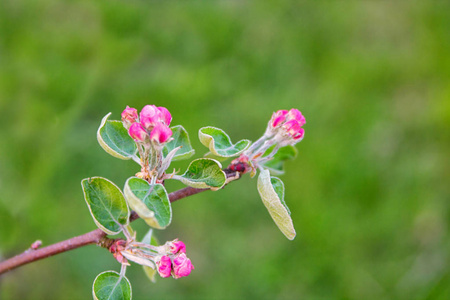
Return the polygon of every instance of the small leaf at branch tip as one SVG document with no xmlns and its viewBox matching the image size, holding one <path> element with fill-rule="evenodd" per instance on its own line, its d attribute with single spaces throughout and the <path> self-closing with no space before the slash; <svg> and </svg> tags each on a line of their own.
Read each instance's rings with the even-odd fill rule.
<svg viewBox="0 0 450 300">
<path fill-rule="evenodd" d="M 184 127 L 180 125 L 175 126 L 171 127 L 172 133 L 173 131 L 172 138 L 173 138 L 170 142 L 164 145 L 163 152 L 164 157 L 168 157 L 168 154 L 179 146 L 181 151 L 177 151 L 171 160 L 174 161 L 186 159 L 194 155 L 195 151 L 191 146 L 188 134 Z"/>
<path fill-rule="evenodd" d="M 296 234 L 292 221 L 290 214 L 284 202 L 284 186 L 281 180 L 275 177 L 274 177 L 274 183 L 272 183 L 269 171 L 265 169 L 263 169 L 258 177 L 257 188 L 263 202 L 272 218 L 280 230 L 289 240 L 293 240 L 295 238 Z"/>
<path fill-rule="evenodd" d="M 272 159 L 261 164 L 264 168 L 269 170 L 271 175 L 282 175 L 285 173 L 284 168 L 284 163 L 288 160 L 292 160 L 296 157 L 298 152 L 296 148 L 292 145 L 288 145 L 279 149 L 273 157 Z M 271 153 L 274 147 L 270 147 L 263 156 L 263 157 Z"/>
<path fill-rule="evenodd" d="M 132 291 L 130 282 L 127 278 L 114 271 L 106 271 L 99 274 L 94 280 L 93 287 L 92 286 L 93 299 L 100 300 L 132 300 Z"/>
<path fill-rule="evenodd" d="M 199 133 L 199 138 L 201 142 L 204 146 L 208 147 L 211 153 L 217 156 L 227 158 L 237 156 L 247 149 L 250 145 L 252 141 L 246 140 L 242 140 L 234 144 L 231 141 L 230 137 L 221 129 L 214 127 L 206 127 L 200 128 Z"/>
</svg>

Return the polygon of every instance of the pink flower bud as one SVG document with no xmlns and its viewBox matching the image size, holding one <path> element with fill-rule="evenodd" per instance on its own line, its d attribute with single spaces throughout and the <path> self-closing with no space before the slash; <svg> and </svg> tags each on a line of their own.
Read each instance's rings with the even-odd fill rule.
<svg viewBox="0 0 450 300">
<path fill-rule="evenodd" d="M 287 135 L 296 140 L 297 140 L 303 137 L 304 133 L 304 129 L 301 127 L 300 123 L 296 120 L 291 120 L 287 122 L 281 127 L 285 130 L 285 131 Z"/>
<path fill-rule="evenodd" d="M 121 115 L 123 123 L 124 122 L 130 124 L 134 123 L 138 117 L 138 114 L 136 109 L 134 108 L 130 108 L 128 105 L 124 111 L 123 111 Z"/>
<path fill-rule="evenodd" d="M 298 140 L 303 138 L 304 136 L 304 132 L 306 131 L 302 128 L 300 128 L 298 132 L 293 136 L 294 140 Z"/>
<path fill-rule="evenodd" d="M 172 264 L 170 258 L 167 256 L 163 256 L 158 260 L 156 262 L 157 270 L 160 276 L 164 278 L 171 276 L 172 266 Z"/>
<path fill-rule="evenodd" d="M 191 262 L 187 257 L 185 253 L 181 253 L 174 258 L 173 262 L 174 278 L 178 278 L 186 276 L 188 276 L 194 268 L 194 267 Z"/>
<path fill-rule="evenodd" d="M 160 112 L 158 108 L 154 105 L 147 105 L 141 110 L 140 115 L 140 121 L 143 127 L 150 130 L 152 128 L 160 121 Z"/>
<path fill-rule="evenodd" d="M 171 122 L 172 118 L 171 114 L 170 113 L 167 109 L 168 108 L 162 107 L 158 107 L 158 109 L 160 113 L 160 119 L 165 125 L 169 126 Z"/>
<path fill-rule="evenodd" d="M 303 126 L 306 122 L 305 118 L 304 117 L 301 112 L 297 109 L 291 109 L 288 113 L 286 117 L 286 121 L 295 120 L 300 124 L 298 125 Z"/>
<path fill-rule="evenodd" d="M 281 124 L 286 120 L 286 116 L 288 113 L 288 111 L 286 110 L 280 110 L 274 113 L 273 114 L 271 120 L 271 125 L 272 127 L 276 127 Z"/>
<path fill-rule="evenodd" d="M 156 142 L 160 144 L 164 143 L 168 141 L 172 135 L 172 130 L 167 126 L 161 123 L 157 123 L 153 129 L 150 134 L 150 137 L 151 141 Z"/>
<path fill-rule="evenodd" d="M 178 253 L 186 253 L 186 248 L 185 244 L 181 241 L 175 241 L 170 244 L 170 249 L 171 253 L 175 254 Z"/>
<path fill-rule="evenodd" d="M 145 140 L 145 139 L 148 135 L 146 131 L 140 123 L 136 122 L 130 126 L 129 131 L 128 131 L 130 136 L 136 141 L 140 141 L 141 142 Z"/>
</svg>

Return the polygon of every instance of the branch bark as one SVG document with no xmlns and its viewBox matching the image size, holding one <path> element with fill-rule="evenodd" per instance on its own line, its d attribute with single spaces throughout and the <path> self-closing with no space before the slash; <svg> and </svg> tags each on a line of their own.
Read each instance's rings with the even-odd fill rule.
<svg viewBox="0 0 450 300">
<path fill-rule="evenodd" d="M 15 256 L 4 261 L 0 262 L 0 275 L 26 264 L 40 260 L 54 255 L 72 250 L 81 247 L 92 244 L 96 244 L 105 248 L 109 248 L 113 240 L 108 238 L 106 234 L 101 229 L 97 229 L 90 232 L 35 250 L 29 250 L 21 254 Z M 200 189 L 189 187 L 187 187 L 173 192 L 169 194 L 170 203 L 186 197 L 205 191 L 210 189 Z M 130 216 L 130 221 L 134 221 L 140 217 L 134 212 Z M 228 178 L 233 177 L 234 172 L 230 173 L 228 170 L 224 170 L 227 174 Z"/>
</svg>

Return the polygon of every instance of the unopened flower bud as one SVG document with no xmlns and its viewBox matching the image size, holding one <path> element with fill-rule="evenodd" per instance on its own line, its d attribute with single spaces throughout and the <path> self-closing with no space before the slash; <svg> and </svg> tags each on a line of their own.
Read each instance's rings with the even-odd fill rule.
<svg viewBox="0 0 450 300">
<path fill-rule="evenodd" d="M 130 108 L 128 105 L 125 110 L 122 112 L 121 116 L 122 120 L 125 125 L 126 128 L 130 128 L 128 127 L 137 120 L 138 116 L 137 110 L 134 108 Z"/>
<path fill-rule="evenodd" d="M 140 121 L 142 125 L 145 129 L 151 130 L 160 120 L 160 110 L 154 105 L 147 105 L 141 110 L 140 115 Z"/>
<path fill-rule="evenodd" d="M 304 136 L 304 132 L 306 131 L 302 128 L 301 127 L 293 137 L 295 141 L 296 140 L 297 143 L 299 139 L 300 141 Z"/>
<path fill-rule="evenodd" d="M 272 127 L 276 127 L 281 124 L 286 120 L 286 116 L 288 113 L 288 111 L 286 110 L 280 110 L 274 113 L 273 113 L 270 124 L 271 124 Z"/>
<path fill-rule="evenodd" d="M 146 131 L 143 127 L 139 122 L 135 122 L 130 126 L 129 131 L 128 130 L 130 136 L 136 141 L 143 142 L 148 135 Z"/>
<path fill-rule="evenodd" d="M 280 147 L 283 147 L 289 145 L 293 145 L 299 142 L 303 139 L 305 130 L 301 127 L 300 123 L 295 120 L 291 120 L 287 122 L 280 128 L 283 130 L 279 132 L 275 137 Z"/>
<path fill-rule="evenodd" d="M 306 122 L 305 118 L 299 110 L 294 108 L 288 111 L 286 118 L 287 121 L 293 120 L 295 120 L 300 124 L 298 125 L 303 126 Z"/>
<path fill-rule="evenodd" d="M 186 248 L 185 244 L 181 241 L 175 241 L 170 243 L 170 252 L 174 254 L 179 253 L 186 253 Z"/>
<path fill-rule="evenodd" d="M 170 276 L 171 276 L 172 266 L 172 265 L 171 261 L 169 257 L 164 255 L 165 256 L 160 257 L 158 261 L 158 258 L 156 262 L 157 270 L 158 272 L 161 277 L 166 278 Z"/>
<path fill-rule="evenodd" d="M 150 134 L 150 140 L 159 144 L 162 144 L 168 141 L 172 135 L 172 130 L 167 126 L 161 123 L 157 123 L 153 129 Z"/>
<path fill-rule="evenodd" d="M 191 262 L 187 257 L 185 253 L 180 254 L 174 258 L 173 263 L 174 278 L 179 278 L 181 277 L 188 276 L 194 268 L 194 267 Z"/>
<path fill-rule="evenodd" d="M 158 107 L 158 109 L 160 113 L 160 119 L 165 125 L 169 126 L 171 122 L 172 118 L 172 117 L 170 113 L 167 108 L 163 107 Z"/>
<path fill-rule="evenodd" d="M 286 122 L 282 127 L 289 136 L 293 138 L 293 137 L 297 135 L 301 128 L 302 130 L 301 126 L 298 121 L 294 120 L 289 120 L 291 121 Z"/>
</svg>

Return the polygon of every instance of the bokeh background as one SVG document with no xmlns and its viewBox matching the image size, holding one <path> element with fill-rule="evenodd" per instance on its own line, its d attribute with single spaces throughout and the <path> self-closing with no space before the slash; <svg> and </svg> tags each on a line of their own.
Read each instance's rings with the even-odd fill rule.
<svg viewBox="0 0 450 300">
<path fill-rule="evenodd" d="M 197 130 L 206 124 L 225 129 L 235 141 L 242 138 L 257 139 L 263 132 L 273 110 L 299 108 L 307 118 L 305 139 L 298 145 L 299 157 L 287 165 L 287 174 L 282 177 L 297 234 L 295 241 L 288 241 L 273 223 L 256 192 L 256 180 L 246 177 L 218 192 L 207 192 L 173 203 L 174 220 L 167 230 L 156 233 L 163 242 L 178 237 L 185 242 L 196 269 L 188 278 L 159 280 L 150 284 L 139 266 L 130 267 L 126 273 L 133 285 L 134 299 L 450 299 L 450 2 L 442 1 L 117 1 L 1 0 L 0 7 L 0 255 L 3 259 L 23 251 L 38 238 L 49 244 L 95 229 L 83 197 L 79 180 L 92 176 L 104 176 L 121 185 L 139 169 L 133 162 L 115 159 L 102 150 L 94 137 L 101 118 L 110 111 L 117 120 L 126 104 L 140 109 L 146 104 L 165 106 L 173 113 L 173 124 L 182 124 L 189 132 L 198 158 L 207 151 L 197 140 Z M 0 299 L 90 299 L 92 281 L 102 270 L 119 270 L 119 266 L 103 248 L 89 246 L 31 264 L 0 277 Z M 143 236 L 146 226 L 139 220 L 135 223 Z M 174 166 L 183 170 L 189 162 L 177 162 Z M 168 183 L 169 190 L 181 187 Z"/>
</svg>

